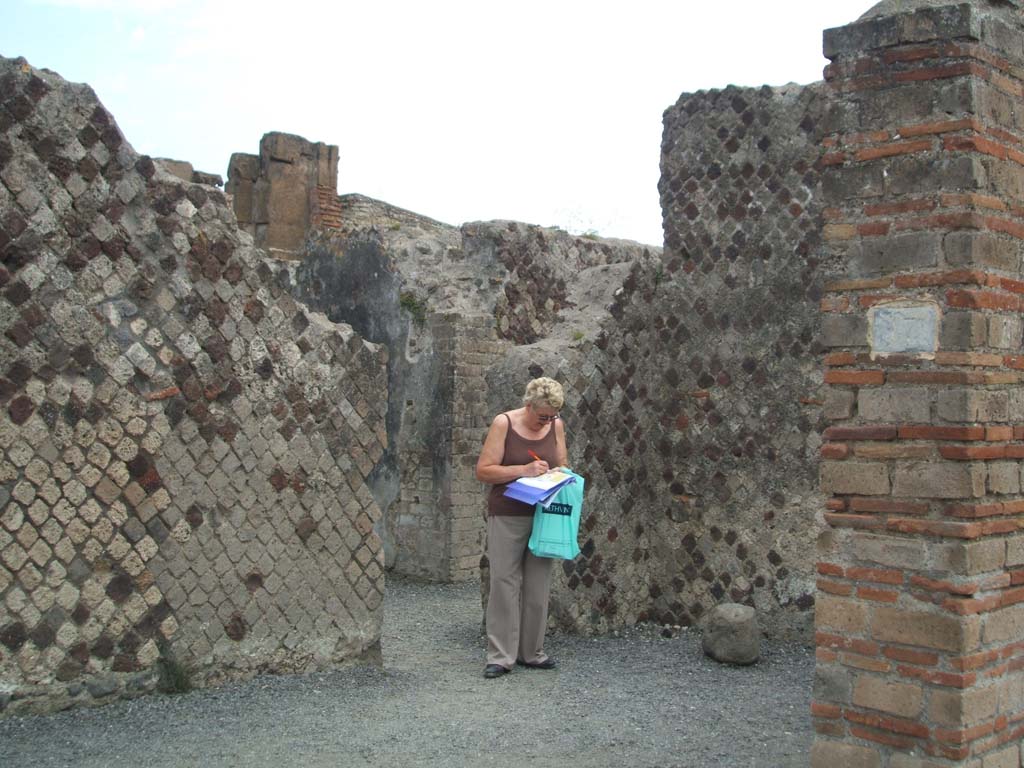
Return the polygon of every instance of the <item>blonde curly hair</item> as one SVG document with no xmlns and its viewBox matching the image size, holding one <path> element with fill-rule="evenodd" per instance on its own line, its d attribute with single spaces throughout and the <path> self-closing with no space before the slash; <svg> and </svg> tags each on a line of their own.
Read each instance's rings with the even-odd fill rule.
<svg viewBox="0 0 1024 768">
<path fill-rule="evenodd" d="M 523 399 L 523 404 L 535 407 L 547 407 L 556 410 L 560 410 L 564 403 L 564 392 L 562 387 L 556 380 L 546 377 L 541 377 L 532 380 L 527 384 Z"/>
</svg>

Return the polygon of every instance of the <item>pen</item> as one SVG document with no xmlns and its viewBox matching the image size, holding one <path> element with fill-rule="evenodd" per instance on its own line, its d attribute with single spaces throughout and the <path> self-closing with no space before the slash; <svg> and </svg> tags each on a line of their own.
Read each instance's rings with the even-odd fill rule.
<svg viewBox="0 0 1024 768">
<path fill-rule="evenodd" d="M 542 461 L 542 459 L 533 451 L 529 449 L 528 448 L 527 452 L 534 460 L 538 461 Z"/>
</svg>

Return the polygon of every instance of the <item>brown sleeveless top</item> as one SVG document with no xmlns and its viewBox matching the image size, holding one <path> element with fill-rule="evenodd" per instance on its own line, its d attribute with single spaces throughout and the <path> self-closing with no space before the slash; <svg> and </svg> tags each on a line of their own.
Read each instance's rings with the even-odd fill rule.
<svg viewBox="0 0 1024 768">
<path fill-rule="evenodd" d="M 508 414 L 503 414 L 509 422 L 504 445 L 504 453 L 501 466 L 528 464 L 535 460 L 529 454 L 530 449 L 551 467 L 558 466 L 558 453 L 554 422 L 550 422 L 550 428 L 544 437 L 534 440 L 525 438 L 514 431 Z M 503 496 L 508 483 L 492 485 L 488 497 L 488 515 L 499 515 L 532 516 L 534 512 L 534 506 Z"/>
</svg>

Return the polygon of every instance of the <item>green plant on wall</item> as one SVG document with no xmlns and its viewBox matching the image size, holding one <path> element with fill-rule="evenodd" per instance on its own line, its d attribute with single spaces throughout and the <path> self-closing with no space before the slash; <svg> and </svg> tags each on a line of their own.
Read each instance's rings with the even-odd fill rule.
<svg viewBox="0 0 1024 768">
<path fill-rule="evenodd" d="M 189 670 L 174 658 L 166 641 L 158 641 L 158 647 L 160 654 L 157 664 L 159 674 L 157 687 L 161 692 L 169 694 L 178 694 L 190 692 L 193 688 Z"/>
<path fill-rule="evenodd" d="M 425 300 L 419 298 L 412 292 L 406 292 L 400 293 L 400 307 L 411 315 L 413 321 L 417 327 L 422 328 L 426 321 L 426 314 L 427 308 Z"/>
</svg>

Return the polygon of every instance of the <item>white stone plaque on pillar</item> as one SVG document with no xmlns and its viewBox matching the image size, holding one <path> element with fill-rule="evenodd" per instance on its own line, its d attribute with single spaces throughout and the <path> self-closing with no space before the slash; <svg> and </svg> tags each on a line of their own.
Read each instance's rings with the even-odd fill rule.
<svg viewBox="0 0 1024 768">
<path fill-rule="evenodd" d="M 868 338 L 872 359 L 883 355 L 904 354 L 929 359 L 933 357 L 938 345 L 940 313 L 938 305 L 933 302 L 895 301 L 872 306 L 868 313 Z"/>
</svg>

